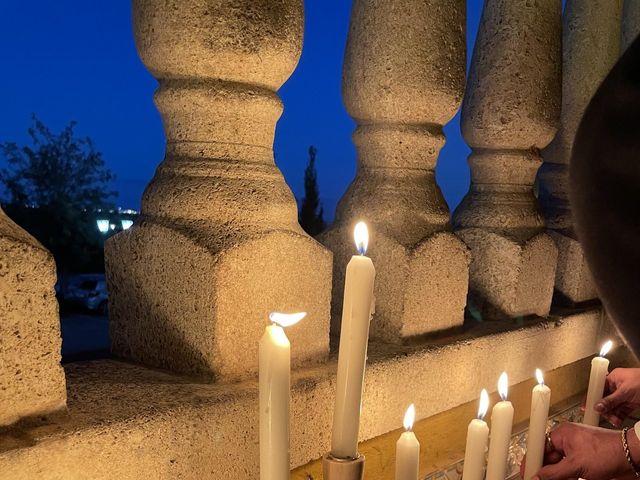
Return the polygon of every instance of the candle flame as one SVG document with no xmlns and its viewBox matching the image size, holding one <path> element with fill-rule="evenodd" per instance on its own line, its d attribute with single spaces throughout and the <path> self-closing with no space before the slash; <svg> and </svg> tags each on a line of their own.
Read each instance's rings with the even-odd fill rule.
<svg viewBox="0 0 640 480">
<path fill-rule="evenodd" d="M 600 351 L 600 357 L 605 357 L 607 354 L 611 349 L 613 345 L 613 343 L 610 339 L 609 341 L 605 342 Z"/>
<path fill-rule="evenodd" d="M 306 316 L 306 312 L 301 312 L 289 314 L 277 312 L 271 312 L 269 315 L 269 319 L 274 323 L 282 327 L 288 327 L 296 324 Z"/>
<path fill-rule="evenodd" d="M 360 221 L 356 225 L 354 229 L 354 237 L 357 250 L 360 255 L 365 255 L 368 247 L 368 242 L 369 238 L 367 226 L 364 222 Z"/>
<path fill-rule="evenodd" d="M 411 431 L 415 420 L 416 413 L 414 404 L 410 404 L 405 414 L 403 422 L 403 425 L 406 431 Z"/>
<path fill-rule="evenodd" d="M 498 389 L 500 396 L 503 401 L 506 401 L 508 396 L 508 376 L 506 372 L 504 372 L 500 375 L 498 383 Z"/>
<path fill-rule="evenodd" d="M 489 407 L 489 397 L 488 393 L 486 389 L 482 389 L 480 396 L 480 400 L 479 405 L 477 419 L 483 420 L 485 417 Z"/>
<path fill-rule="evenodd" d="M 544 381 L 543 372 L 538 368 L 537 370 L 536 368 L 535 374 L 537 381 L 539 385 L 544 385 Z"/>
</svg>

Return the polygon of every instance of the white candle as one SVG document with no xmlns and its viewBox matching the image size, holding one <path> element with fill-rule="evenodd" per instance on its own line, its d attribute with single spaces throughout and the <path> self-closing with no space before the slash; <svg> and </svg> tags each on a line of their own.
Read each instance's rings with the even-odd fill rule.
<svg viewBox="0 0 640 480">
<path fill-rule="evenodd" d="M 358 457 L 357 448 L 363 383 L 367 350 L 369 327 L 373 304 L 373 293 L 375 270 L 371 259 L 365 256 L 368 243 L 367 227 L 362 221 L 355 226 L 354 235 L 359 255 L 352 257 L 346 270 L 338 364 L 335 407 L 334 412 L 331 446 L 331 456 L 342 459 Z"/>
<path fill-rule="evenodd" d="M 591 363 L 591 370 L 583 420 L 583 424 L 594 426 L 599 426 L 600 414 L 594 410 L 594 406 L 603 398 L 604 389 L 609 366 L 609 360 L 604 357 L 609 351 L 614 343 L 607 341 L 602 347 L 599 356 L 594 358 Z"/>
<path fill-rule="evenodd" d="M 491 422 L 490 441 L 487 469 L 486 480 L 505 480 L 506 476 L 508 455 L 511 437 L 514 411 L 512 404 L 507 400 L 508 390 L 508 379 L 507 375 L 504 371 L 499 378 L 498 388 L 502 401 L 497 403 L 492 410 Z"/>
<path fill-rule="evenodd" d="M 538 383 L 532 390 L 531 410 L 527 441 L 525 470 L 523 480 L 529 480 L 536 475 L 543 465 L 546 437 L 546 433 L 549 411 L 551 389 L 544 384 L 544 378 L 540 369 L 536 369 L 536 376 Z"/>
<path fill-rule="evenodd" d="M 415 418 L 415 408 L 412 403 L 405 413 L 403 425 L 405 430 L 397 441 L 396 448 L 396 471 L 395 480 L 418 480 L 419 472 L 419 465 L 420 445 L 412 429 Z"/>
<path fill-rule="evenodd" d="M 265 332 L 259 343 L 259 412 L 260 434 L 260 480 L 285 480 L 289 478 L 289 469 L 290 465 L 289 454 L 290 398 L 290 343 L 282 327 L 286 327 L 294 324 L 306 316 L 304 312 L 288 315 L 275 312 L 270 315 L 270 319 L 273 323 L 265 328 Z"/>
<path fill-rule="evenodd" d="M 469 423 L 467 434 L 462 480 L 483 480 L 485 467 L 485 457 L 487 448 L 489 433 L 489 429 L 484 419 L 488 410 L 489 402 L 488 392 L 484 388 L 481 392 L 478 412 L 478 416 Z"/>
</svg>

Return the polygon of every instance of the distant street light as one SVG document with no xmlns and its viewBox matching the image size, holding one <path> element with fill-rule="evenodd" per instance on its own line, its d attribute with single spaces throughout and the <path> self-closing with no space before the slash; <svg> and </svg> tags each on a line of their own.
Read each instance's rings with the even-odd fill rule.
<svg viewBox="0 0 640 480">
<path fill-rule="evenodd" d="M 121 222 L 122 228 L 123 230 L 127 230 L 132 226 L 134 222 L 132 220 L 126 219 L 122 219 Z"/>
<path fill-rule="evenodd" d="M 110 221 L 105 219 L 99 219 L 96 221 L 98 230 L 102 233 L 105 234 L 109 231 L 110 225 Z"/>
</svg>

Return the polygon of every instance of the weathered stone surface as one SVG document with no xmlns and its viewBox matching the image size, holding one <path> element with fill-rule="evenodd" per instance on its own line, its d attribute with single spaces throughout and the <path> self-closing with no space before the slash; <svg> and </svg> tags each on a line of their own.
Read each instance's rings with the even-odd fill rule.
<svg viewBox="0 0 640 480">
<path fill-rule="evenodd" d="M 270 310 L 309 312 L 303 324 L 288 330 L 293 346 L 293 364 L 324 359 L 328 353 L 332 254 L 304 233 L 298 225 L 296 203 L 274 162 L 272 148 L 275 125 L 283 109 L 275 92 L 294 70 L 301 51 L 303 21 L 301 1 L 194 0 L 184 1 L 135 0 L 133 6 L 135 39 L 141 58 L 161 84 L 154 99 L 163 117 L 167 140 L 166 156 L 144 194 L 140 219 L 131 229 L 110 239 L 106 247 L 107 276 L 109 281 L 112 346 L 114 353 L 150 365 L 211 378 L 239 378 L 257 371 L 257 346 Z"/>
<path fill-rule="evenodd" d="M 541 232 L 523 243 L 483 228 L 465 228 L 458 233 L 474 253 L 471 264 L 470 273 L 474 280 L 473 289 L 470 295 L 470 306 L 480 311 L 484 319 L 500 319 L 525 316 L 533 314 L 545 317 L 549 312 L 553 287 L 555 262 L 551 262 L 558 254 L 551 237 Z"/>
<path fill-rule="evenodd" d="M 0 479 L 23 480 L 82 479 L 190 479 L 219 478 L 244 480 L 258 477 L 258 407 L 256 382 L 206 385 L 186 378 L 113 361 L 97 361 L 68 365 L 69 416 L 49 425 L 40 424 L 0 433 Z M 498 324 L 484 324 L 481 329 L 494 328 L 429 346 L 395 346 L 371 344 L 364 389 L 361 440 L 369 439 L 398 428 L 407 403 L 413 401 L 421 419 L 476 399 L 481 388 L 495 389 L 496 379 L 503 370 L 508 371 L 511 385 L 530 379 L 535 367 L 549 371 L 594 354 L 603 342 L 602 316 L 599 309 L 499 332 Z M 336 362 L 333 358 L 327 365 L 294 372 L 292 380 L 291 464 L 294 468 L 320 456 L 329 448 L 331 418 L 334 399 Z M 580 384 L 573 387 L 576 394 L 587 386 Z"/>
<path fill-rule="evenodd" d="M 450 230 L 448 209 L 435 180 L 434 170 L 438 154 L 445 141 L 441 126 L 453 118 L 463 94 L 465 71 L 465 29 L 466 5 L 463 0 L 373 0 L 355 0 L 353 7 L 344 65 L 343 98 L 348 111 L 358 124 L 353 136 L 358 152 L 358 173 L 338 207 L 335 227 L 318 238 L 334 252 L 333 320 L 332 334 L 338 334 L 345 264 L 355 251 L 352 238 L 353 227 L 357 221 L 366 220 L 371 232 L 370 254 L 376 266 L 376 314 L 371 326 L 371 336 L 400 343 L 405 337 L 461 325 L 468 282 L 468 251 L 454 235 L 445 233 Z"/>
<path fill-rule="evenodd" d="M 598 296 L 590 269 L 580 243 L 576 238 L 564 235 L 550 229 L 549 234 L 558 248 L 558 263 L 555 282 L 555 288 L 571 301 L 575 303 L 597 298 Z"/>
<path fill-rule="evenodd" d="M 560 112 L 561 60 L 561 0 L 545 0 L 534 2 L 523 0 L 487 0 L 484 5 L 462 109 L 461 127 L 464 138 L 472 149 L 469 159 L 472 178 L 470 190 L 454 214 L 455 231 L 471 249 L 473 259 L 470 274 L 470 295 L 478 300 L 485 318 L 534 314 L 545 316 L 548 312 L 552 296 L 557 254 L 557 250 L 550 238 L 543 233 L 544 224 L 537 208 L 532 186 L 541 161 L 539 150 L 551 141 L 556 131 Z"/>
<path fill-rule="evenodd" d="M 60 363 L 61 355 L 60 325 L 54 287 L 56 280 L 56 270 L 54 261 L 50 253 L 30 235 L 13 222 L 0 209 L 0 427 L 12 424 L 22 418 L 51 413 L 65 408 L 66 400 L 65 377 Z"/>
<path fill-rule="evenodd" d="M 563 20 L 563 63 L 561 123 L 556 137 L 543 152 L 544 163 L 538 174 L 539 200 L 548 227 L 552 232 L 559 250 L 559 260 L 556 275 L 555 288 L 570 302 L 581 302 L 595 298 L 597 293 L 574 231 L 568 195 L 569 190 L 568 170 L 574 138 L 584 110 L 598 87 L 619 56 L 622 0 L 567 0 Z"/>
</svg>

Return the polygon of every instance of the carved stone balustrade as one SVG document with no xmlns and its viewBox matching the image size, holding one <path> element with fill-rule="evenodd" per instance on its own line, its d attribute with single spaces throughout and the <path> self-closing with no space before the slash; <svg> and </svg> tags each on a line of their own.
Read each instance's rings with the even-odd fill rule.
<svg viewBox="0 0 640 480">
<path fill-rule="evenodd" d="M 369 254 L 376 265 L 376 313 L 370 332 L 372 337 L 400 343 L 404 338 L 462 325 L 468 284 L 469 251 L 450 230 L 448 208 L 436 183 L 434 170 L 439 152 L 445 141 L 442 126 L 452 118 L 459 106 L 464 88 L 466 2 L 462 0 L 354 0 L 344 64 L 343 97 L 348 111 L 358 124 L 353 139 L 358 151 L 358 169 L 356 177 L 338 206 L 335 227 L 320 236 L 320 241 L 334 251 L 333 315 L 332 334 L 338 334 L 345 266 L 355 249 L 353 242 L 353 227 L 358 220 L 367 221 L 371 234 Z"/>
<path fill-rule="evenodd" d="M 561 124 L 558 133 L 553 141 L 543 152 L 544 163 L 539 172 L 539 199 L 550 234 L 556 243 L 559 252 L 555 288 L 565 299 L 575 303 L 597 298 L 597 293 L 583 251 L 574 231 L 569 199 L 569 181 L 568 174 L 573 142 L 580 121 L 587 105 L 598 87 L 619 57 L 620 41 L 622 0 L 568 0 L 565 8 L 563 24 L 563 64 Z"/>
<path fill-rule="evenodd" d="M 302 45 L 303 23 L 303 0 L 133 0 L 133 14 L 136 42 L 141 59 L 161 84 L 154 99 L 163 118 L 167 141 L 166 156 L 144 194 L 140 219 L 132 228 L 110 239 L 105 249 L 110 301 L 112 348 L 116 354 L 149 365 L 210 378 L 237 378 L 257 372 L 258 344 L 270 310 L 309 312 L 303 323 L 288 330 L 292 345 L 293 365 L 325 359 L 328 351 L 332 254 L 304 233 L 298 224 L 296 202 L 274 162 L 272 147 L 276 122 L 282 113 L 282 104 L 275 92 L 291 74 L 298 61 Z"/>
<path fill-rule="evenodd" d="M 56 281 L 56 267 L 53 257 L 41 244 L 16 224 L 0 209 L 0 428 L 9 425 L 23 418 L 52 413 L 65 408 L 67 398 L 64 372 L 60 364 L 61 356 L 60 322 L 54 288 Z"/>
<path fill-rule="evenodd" d="M 560 112 L 561 63 L 561 0 L 486 0 L 474 51 L 462 109 L 461 125 L 463 136 L 472 150 L 468 161 L 471 168 L 471 185 L 468 193 L 454 214 L 456 232 L 472 251 L 470 274 L 470 290 L 471 308 L 479 309 L 485 319 L 548 314 L 553 292 L 557 254 L 554 242 L 544 231 L 544 222 L 538 211 L 532 186 L 541 161 L 540 150 L 552 140 L 557 128 Z"/>
</svg>

